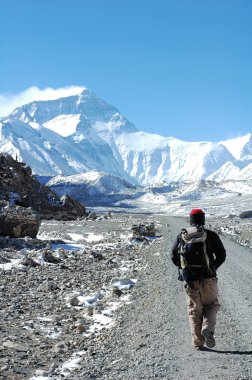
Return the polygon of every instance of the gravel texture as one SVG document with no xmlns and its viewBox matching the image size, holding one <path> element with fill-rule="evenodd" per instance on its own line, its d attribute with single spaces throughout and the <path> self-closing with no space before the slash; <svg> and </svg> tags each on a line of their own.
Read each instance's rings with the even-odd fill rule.
<svg viewBox="0 0 252 380">
<path fill-rule="evenodd" d="M 251 224 L 248 220 L 238 223 L 233 218 L 208 221 L 212 229 L 221 232 L 221 238 L 227 250 L 227 259 L 218 272 L 221 309 L 218 316 L 216 332 L 216 348 L 198 352 L 192 347 L 183 286 L 177 279 L 177 269 L 171 262 L 169 252 L 176 236 L 187 221 L 179 218 L 156 215 L 144 215 L 114 214 L 111 219 L 99 219 L 95 221 L 57 222 L 43 223 L 40 230 L 39 240 L 19 239 L 1 239 L 0 259 L 2 264 L 12 258 L 27 259 L 26 250 L 31 261 L 24 265 L 1 272 L 0 288 L 1 292 L 1 310 L 0 379 L 11 380 L 25 379 L 48 380 L 68 379 L 75 380 L 102 379 L 106 380 L 175 379 L 187 379 L 202 380 L 207 379 L 252 380 L 252 326 L 251 322 L 252 302 L 251 287 L 252 279 Z M 154 222 L 157 229 L 157 238 L 139 241 L 131 238 L 131 228 L 134 223 L 147 223 Z M 84 244 L 85 248 L 61 250 L 52 245 L 52 240 L 59 242 L 74 239 L 72 234 L 79 234 L 79 244 Z M 112 305 L 117 305 L 117 309 L 112 312 L 111 327 L 102 329 L 93 321 Z M 121 290 L 112 284 L 121 279 L 128 280 L 137 279 L 136 285 Z M 84 306 L 81 297 L 95 295 L 101 292 L 94 305 Z M 49 263 L 42 260 L 49 251 L 55 262 Z M 90 242 L 91 233 L 100 236 L 100 241 Z M 241 242 L 241 230 L 245 237 Z M 239 225 L 239 230 L 233 230 Z"/>
</svg>

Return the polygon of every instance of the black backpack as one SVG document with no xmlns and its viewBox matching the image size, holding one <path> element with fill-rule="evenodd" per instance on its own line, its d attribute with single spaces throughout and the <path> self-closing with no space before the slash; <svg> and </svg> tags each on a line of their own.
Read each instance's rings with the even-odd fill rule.
<svg viewBox="0 0 252 380">
<path fill-rule="evenodd" d="M 201 225 L 200 227 L 191 227 L 186 229 L 182 229 L 181 234 L 181 238 L 180 243 L 178 249 L 180 256 L 180 263 L 179 280 L 189 282 L 196 280 L 203 280 L 205 276 L 211 275 L 211 270 L 209 266 L 209 258 L 207 252 L 206 246 L 206 242 L 207 233 Z"/>
</svg>

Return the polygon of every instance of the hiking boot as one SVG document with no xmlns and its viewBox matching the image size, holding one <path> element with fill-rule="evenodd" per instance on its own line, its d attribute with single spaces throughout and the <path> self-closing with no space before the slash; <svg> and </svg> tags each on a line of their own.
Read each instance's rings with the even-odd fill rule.
<svg viewBox="0 0 252 380">
<path fill-rule="evenodd" d="M 204 350 L 204 346 L 194 346 L 195 349 L 201 351 L 199 350 Z"/>
<path fill-rule="evenodd" d="M 211 348 L 215 347 L 215 339 L 213 334 L 215 334 L 207 329 L 203 329 L 205 330 L 202 330 L 202 335 L 205 337 L 206 341 L 206 343 L 205 341 L 207 347 Z"/>
</svg>

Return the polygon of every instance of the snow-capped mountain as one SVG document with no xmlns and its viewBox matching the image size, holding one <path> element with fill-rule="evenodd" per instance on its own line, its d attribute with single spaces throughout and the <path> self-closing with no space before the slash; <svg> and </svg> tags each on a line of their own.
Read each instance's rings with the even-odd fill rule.
<svg viewBox="0 0 252 380">
<path fill-rule="evenodd" d="M 116 177 L 106 173 L 93 171 L 85 173 L 68 176 L 62 176 L 60 175 L 53 178 L 47 183 L 47 186 L 59 195 L 67 194 L 77 200 L 89 205 L 96 204 L 94 205 L 100 204 L 104 205 L 112 204 L 130 195 L 137 188 L 130 183 L 118 177 Z"/>
<path fill-rule="evenodd" d="M 112 176 L 106 173 L 92 171 L 85 173 L 76 175 L 68 176 L 57 176 L 51 179 L 47 184 L 49 187 L 57 189 L 57 192 L 64 194 L 65 187 L 71 186 L 74 190 L 79 189 L 79 191 L 83 191 L 89 195 L 93 195 L 104 194 L 104 193 L 109 194 L 116 192 L 124 192 L 135 187 L 130 183 L 118 177 Z"/>
<path fill-rule="evenodd" d="M 208 180 L 216 181 L 231 180 L 251 180 L 252 150 L 252 135 L 248 134 L 240 138 L 217 143 L 205 142 L 186 142 L 170 137 L 169 138 L 154 134 L 139 132 L 115 107 L 110 105 L 85 88 L 82 92 L 70 96 L 54 100 L 40 101 L 35 101 L 17 108 L 6 118 L 2 118 L 0 124 L 0 152 L 5 152 L 24 161 L 31 166 L 35 174 L 49 176 L 59 175 L 70 176 L 91 171 L 105 172 L 114 177 L 118 177 L 134 184 L 147 185 L 166 182 Z"/>
<path fill-rule="evenodd" d="M 134 178 L 140 183 L 146 185 L 164 181 L 169 182 L 174 181 L 195 180 L 204 179 L 217 170 L 228 161 L 233 161 L 235 157 L 221 144 L 216 144 L 209 142 L 195 142 L 191 143 L 178 140 L 174 138 L 165 138 L 161 136 L 142 132 L 137 132 L 133 133 L 125 133 L 115 136 L 115 141 L 124 163 L 124 169 Z"/>
<path fill-rule="evenodd" d="M 94 170 L 102 171 L 130 180 L 128 174 L 122 170 L 121 164 L 114 156 L 110 146 L 101 135 L 115 131 L 135 131 L 135 127 L 120 114 L 117 109 L 98 98 L 87 89 L 75 96 L 47 101 L 36 101 L 18 108 L 0 123 L 1 130 L 0 151 L 14 155 L 28 163 L 36 174 L 43 175 L 55 175 L 60 174 L 69 175 Z"/>
</svg>

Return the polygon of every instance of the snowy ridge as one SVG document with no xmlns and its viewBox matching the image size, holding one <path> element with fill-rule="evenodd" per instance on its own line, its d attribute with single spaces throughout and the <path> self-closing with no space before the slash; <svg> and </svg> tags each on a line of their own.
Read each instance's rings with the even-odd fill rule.
<svg viewBox="0 0 252 380">
<path fill-rule="evenodd" d="M 107 186 L 106 190 L 109 191 L 110 186 L 113 192 L 114 190 L 119 191 L 124 190 L 128 188 L 133 188 L 132 184 L 117 177 L 112 176 L 106 173 L 99 172 L 95 171 L 92 171 L 81 174 L 69 176 L 57 176 L 51 179 L 47 184 L 49 186 L 55 186 L 65 184 L 78 185 L 82 185 L 85 183 L 90 186 L 91 185 L 100 184 L 100 186 Z M 114 182 L 113 186 L 110 185 Z M 100 190 L 103 192 L 103 189 Z"/>
<path fill-rule="evenodd" d="M 251 135 L 252 136 L 250 133 L 243 136 L 235 138 L 220 142 L 220 144 L 224 145 L 237 160 L 241 159 L 243 153 L 244 147 L 246 150 L 246 144 L 248 144 L 251 139 Z"/>
<path fill-rule="evenodd" d="M 70 176 L 91 171 L 103 172 L 131 183 L 147 186 L 159 183 L 166 183 L 186 181 L 198 181 L 203 179 L 220 182 L 225 180 L 232 181 L 240 180 L 246 181 L 251 180 L 252 150 L 252 137 L 250 133 L 244 136 L 218 143 L 206 142 L 186 142 L 173 138 L 138 131 L 114 106 L 110 105 L 87 89 L 64 97 L 50 100 L 36 101 L 15 109 L 7 118 L 2 118 L 0 125 L 0 152 L 5 152 L 17 157 L 32 167 L 34 173 L 43 176 L 53 176 L 57 175 Z"/>
<path fill-rule="evenodd" d="M 81 202 L 86 203 L 88 198 L 106 195 L 107 196 L 114 195 L 118 195 L 121 193 L 125 194 L 131 192 L 135 187 L 130 183 L 118 177 L 113 176 L 106 173 L 94 171 L 70 176 L 57 176 L 51 179 L 47 184 L 53 190 L 60 195 L 67 194 L 77 199 Z"/>
<path fill-rule="evenodd" d="M 116 144 L 124 161 L 124 169 L 134 178 L 140 183 L 145 185 L 158 183 L 163 181 L 166 182 L 205 179 L 217 170 L 228 161 L 232 161 L 235 159 L 228 150 L 221 144 L 216 144 L 209 142 L 186 142 L 173 138 L 165 138 L 161 136 L 140 132 L 135 133 L 121 134 L 116 138 Z"/>
<path fill-rule="evenodd" d="M 229 162 L 227 162 L 218 170 L 208 177 L 208 179 L 214 181 L 219 182 L 227 180 L 235 180 L 233 179 L 240 180 L 241 178 L 244 180 L 252 180 L 252 163 L 249 164 L 243 167 L 242 166 L 240 162 L 235 163 Z"/>
</svg>

